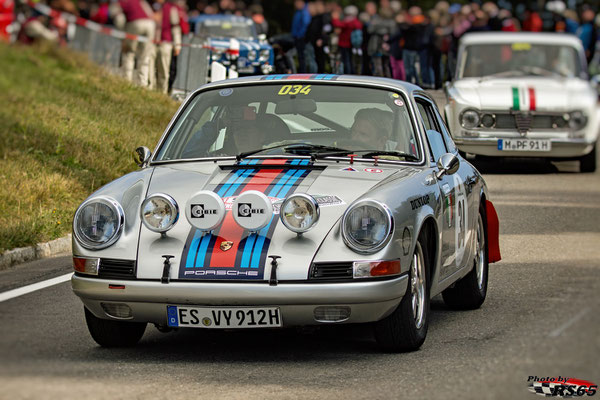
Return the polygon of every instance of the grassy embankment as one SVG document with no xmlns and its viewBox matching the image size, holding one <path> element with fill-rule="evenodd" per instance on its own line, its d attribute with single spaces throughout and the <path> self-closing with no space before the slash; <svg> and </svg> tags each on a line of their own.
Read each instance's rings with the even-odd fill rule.
<svg viewBox="0 0 600 400">
<path fill-rule="evenodd" d="M 117 77 L 111 76 L 79 54 L 45 45 L 34 47 L 10 46 L 0 42 L 0 253 L 13 248 L 31 245 L 64 236 L 71 231 L 72 218 L 77 205 L 99 187 L 120 176 L 137 168 L 131 157 L 131 152 L 136 146 L 144 145 L 152 149 L 178 105 L 166 96 L 136 87 Z"/>
</svg>

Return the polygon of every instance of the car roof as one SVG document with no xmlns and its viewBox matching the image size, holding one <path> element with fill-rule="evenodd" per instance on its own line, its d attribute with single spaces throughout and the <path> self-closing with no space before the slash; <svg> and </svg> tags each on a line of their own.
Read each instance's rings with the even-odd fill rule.
<svg viewBox="0 0 600 400">
<path fill-rule="evenodd" d="M 193 23 L 197 23 L 209 20 L 213 20 L 228 21 L 243 23 L 247 23 L 252 20 L 243 16 L 230 15 L 226 14 L 202 14 L 195 17 L 190 18 L 189 22 Z"/>
<path fill-rule="evenodd" d="M 461 37 L 460 44 L 463 45 L 499 43 L 503 43 L 524 42 L 540 44 L 551 44 L 568 45 L 580 48 L 582 47 L 581 41 L 574 35 L 563 33 L 554 33 L 546 32 L 542 33 L 534 32 L 474 32 L 467 33 Z"/>
<path fill-rule="evenodd" d="M 252 83 L 261 84 L 304 82 L 343 84 L 345 83 L 352 84 L 360 84 L 381 86 L 402 91 L 409 95 L 416 91 L 429 97 L 420 87 L 407 82 L 394 79 L 368 76 L 346 75 L 322 74 L 274 74 L 276 75 L 252 76 L 218 81 L 204 85 L 195 91 L 198 91 L 206 89 L 234 85 L 240 85 Z"/>
</svg>

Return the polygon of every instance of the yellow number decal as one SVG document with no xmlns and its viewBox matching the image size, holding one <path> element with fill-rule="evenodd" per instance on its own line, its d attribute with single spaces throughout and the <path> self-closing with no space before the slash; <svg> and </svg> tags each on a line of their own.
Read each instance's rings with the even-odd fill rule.
<svg viewBox="0 0 600 400">
<path fill-rule="evenodd" d="M 290 85 L 283 85 L 278 93 L 280 95 L 284 95 L 288 94 L 290 90 L 293 87 Z"/>
<path fill-rule="evenodd" d="M 309 85 L 305 86 L 300 90 L 300 93 L 307 95 L 309 94 L 311 90 L 311 86 Z"/>
<path fill-rule="evenodd" d="M 307 95 L 310 93 L 311 89 L 311 85 L 305 85 L 307 86 L 299 85 L 285 85 L 280 88 L 278 95 L 288 95 L 286 94 L 293 95 L 302 94 Z"/>
<path fill-rule="evenodd" d="M 531 44 L 529 43 L 513 43 L 512 46 L 511 45 L 513 51 L 529 51 L 531 48 Z"/>
</svg>

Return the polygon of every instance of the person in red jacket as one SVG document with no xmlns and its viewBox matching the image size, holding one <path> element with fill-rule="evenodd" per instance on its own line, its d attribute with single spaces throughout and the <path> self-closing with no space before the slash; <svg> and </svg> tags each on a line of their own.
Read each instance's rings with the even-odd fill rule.
<svg viewBox="0 0 600 400">
<path fill-rule="evenodd" d="M 13 22 L 14 16 L 14 0 L 0 0 L 0 41 L 4 41 L 8 42 L 10 39 L 10 35 L 7 28 Z"/>
<path fill-rule="evenodd" d="M 345 16 L 343 20 L 340 20 L 340 16 L 338 12 L 332 13 L 332 25 L 337 28 L 341 29 L 339 36 L 338 46 L 340 50 L 343 66 L 344 74 L 354 74 L 355 70 L 353 62 L 352 51 L 353 44 L 352 46 L 351 36 L 354 31 L 362 31 L 362 23 L 357 19 L 358 11 L 357 7 L 352 5 L 344 8 L 344 12 Z"/>
</svg>

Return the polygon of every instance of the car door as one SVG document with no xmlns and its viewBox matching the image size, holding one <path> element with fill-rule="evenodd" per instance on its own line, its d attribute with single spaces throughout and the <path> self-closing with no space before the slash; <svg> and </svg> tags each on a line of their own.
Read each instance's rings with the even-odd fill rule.
<svg viewBox="0 0 600 400">
<path fill-rule="evenodd" d="M 443 279 L 451 275 L 465 264 L 465 255 L 469 255 L 469 243 L 472 233 L 472 216 L 470 211 L 468 194 L 466 188 L 464 174 L 470 167 L 461 163 L 459 169 L 455 174 L 442 176 L 437 182 L 440 192 L 440 225 L 442 241 L 440 279 Z M 429 162 L 437 171 L 436 163 L 442 155 L 453 151 L 456 155 L 456 149 L 448 146 L 448 139 L 442 132 L 445 128 L 438 119 L 439 114 L 429 99 L 416 97 L 417 106 L 427 133 L 427 140 L 432 156 Z"/>
</svg>

